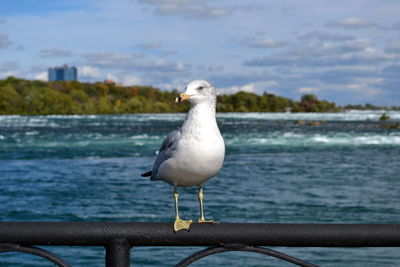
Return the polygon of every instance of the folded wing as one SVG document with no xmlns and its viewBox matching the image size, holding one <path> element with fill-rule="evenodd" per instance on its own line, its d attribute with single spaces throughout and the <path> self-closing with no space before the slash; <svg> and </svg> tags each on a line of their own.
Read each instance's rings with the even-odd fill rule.
<svg viewBox="0 0 400 267">
<path fill-rule="evenodd" d="M 152 171 L 147 172 L 141 175 L 145 177 L 151 176 L 150 180 L 157 180 L 161 177 L 157 177 L 157 174 L 159 166 L 173 155 L 173 151 L 175 150 L 181 136 L 181 130 L 179 127 L 178 129 L 169 133 L 164 140 L 160 148 L 153 166 Z"/>
</svg>

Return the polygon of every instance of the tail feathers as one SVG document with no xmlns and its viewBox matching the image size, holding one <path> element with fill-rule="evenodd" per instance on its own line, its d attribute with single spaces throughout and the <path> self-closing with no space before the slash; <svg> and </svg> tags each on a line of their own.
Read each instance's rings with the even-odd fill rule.
<svg viewBox="0 0 400 267">
<path fill-rule="evenodd" d="M 140 175 L 143 177 L 148 177 L 152 175 L 152 171 L 149 171 Z"/>
</svg>

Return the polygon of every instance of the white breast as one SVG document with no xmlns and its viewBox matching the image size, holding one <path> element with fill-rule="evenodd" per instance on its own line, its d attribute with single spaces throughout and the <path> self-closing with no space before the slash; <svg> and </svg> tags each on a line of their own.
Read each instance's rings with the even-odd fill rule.
<svg viewBox="0 0 400 267">
<path fill-rule="evenodd" d="M 195 110 L 195 113 L 189 113 L 182 128 L 182 134 L 173 156 L 161 164 L 159 168 L 159 173 L 163 180 L 174 186 L 179 186 L 186 187 L 198 185 L 203 183 L 217 174 L 221 168 L 224 160 L 225 150 L 224 142 L 215 120 L 215 114 L 207 114 L 207 110 Z"/>
</svg>

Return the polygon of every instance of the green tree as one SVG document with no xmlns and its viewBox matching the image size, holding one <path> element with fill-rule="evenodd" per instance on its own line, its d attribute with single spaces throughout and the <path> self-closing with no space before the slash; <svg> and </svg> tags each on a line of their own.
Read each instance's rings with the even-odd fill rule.
<svg viewBox="0 0 400 267">
<path fill-rule="evenodd" d="M 22 113 L 22 109 L 21 108 L 22 104 L 22 100 L 20 96 L 11 85 L 7 84 L 7 85 L 0 86 L 0 114 L 15 114 Z"/>
<path fill-rule="evenodd" d="M 11 77 L 0 81 L 0 114 L 107 114 L 130 113 L 177 112 L 185 112 L 191 107 L 188 102 L 175 104 L 174 99 L 179 95 L 177 90 L 165 91 L 149 86 L 137 86 L 127 87 L 98 82 L 94 83 L 84 83 L 76 81 L 66 82 L 54 82 L 30 81 Z M 336 111 L 340 109 L 335 103 L 322 100 L 311 94 L 303 95 L 299 102 L 287 98 L 267 93 L 262 95 L 246 92 L 238 92 L 231 95 L 218 95 L 217 112 L 284 112 L 289 106 L 293 112 L 319 112 Z M 381 108 L 368 104 L 364 106 L 353 106 L 357 108 Z M 395 109 L 400 107 L 391 107 Z"/>
</svg>

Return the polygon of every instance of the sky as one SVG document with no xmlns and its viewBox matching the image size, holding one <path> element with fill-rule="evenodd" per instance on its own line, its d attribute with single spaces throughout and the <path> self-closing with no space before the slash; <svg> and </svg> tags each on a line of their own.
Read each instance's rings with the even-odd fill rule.
<svg viewBox="0 0 400 267">
<path fill-rule="evenodd" d="M 150 85 L 165 90 L 177 89 L 181 91 L 190 80 L 205 79 L 211 82 L 222 95 L 243 91 L 259 94 L 266 92 L 298 100 L 303 94 L 316 94 L 318 98 L 336 102 L 341 105 L 351 104 L 400 105 L 400 0 L 338 0 L 334 1 L 322 0 L 266 0 L 239 1 L 235 0 L 112 0 L 1 0 L 0 11 L 0 79 L 12 76 L 27 79 L 47 80 L 47 68 L 66 64 L 77 67 L 80 81 L 91 82 L 109 79 L 128 85 Z"/>
</svg>

